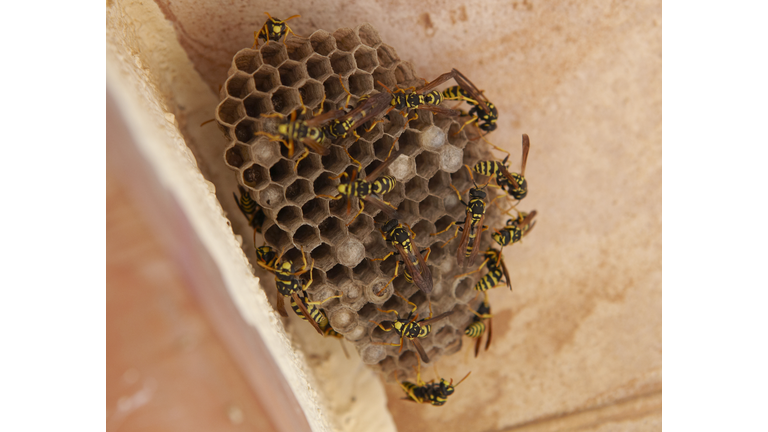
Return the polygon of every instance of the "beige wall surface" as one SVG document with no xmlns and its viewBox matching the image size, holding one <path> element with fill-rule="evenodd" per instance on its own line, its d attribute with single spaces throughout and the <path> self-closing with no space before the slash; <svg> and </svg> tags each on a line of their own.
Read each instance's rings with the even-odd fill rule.
<svg viewBox="0 0 768 432">
<path fill-rule="evenodd" d="M 467 342 L 461 353 L 441 361 L 438 369 L 444 377 L 462 378 L 470 369 L 472 373 L 443 408 L 406 403 L 398 386 L 388 385 L 389 405 L 400 431 L 519 430 L 660 430 L 661 424 L 661 2 L 531 1 L 355 1 L 208 2 L 156 0 L 167 19 L 173 23 L 177 38 L 213 96 L 223 82 L 233 54 L 253 43 L 253 32 L 263 24 L 265 11 L 279 18 L 302 14 L 288 23 L 298 35 L 306 35 L 317 29 L 333 30 L 368 22 L 378 29 L 384 42 L 394 47 L 402 59 L 412 62 L 418 75 L 431 79 L 455 66 L 472 79 L 499 108 L 499 128 L 487 138 L 512 152 L 511 167 L 518 168 L 521 134 L 528 133 L 532 145 L 526 173 L 530 192 L 519 208 L 539 211 L 537 227 L 523 243 L 508 248 L 504 255 L 513 277 L 514 293 L 500 288 L 492 292 L 494 340 L 490 350 L 473 359 Z M 178 108 L 177 118 L 184 123 L 184 107 Z M 423 371 L 427 380 L 435 377 L 432 370 Z"/>
</svg>

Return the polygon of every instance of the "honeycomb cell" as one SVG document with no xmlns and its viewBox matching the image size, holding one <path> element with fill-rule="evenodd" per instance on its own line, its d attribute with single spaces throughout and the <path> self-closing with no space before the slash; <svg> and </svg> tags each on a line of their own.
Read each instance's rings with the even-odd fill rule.
<svg viewBox="0 0 768 432">
<path fill-rule="evenodd" d="M 410 225 L 414 223 L 418 219 L 419 209 L 419 204 L 409 199 L 405 199 L 399 206 L 398 211 L 401 215 L 401 222 Z"/>
<path fill-rule="evenodd" d="M 357 326 L 357 314 L 352 310 L 346 307 L 340 307 L 330 314 L 328 318 L 332 327 L 338 332 L 343 333 L 349 332 Z"/>
<path fill-rule="evenodd" d="M 430 125 L 422 129 L 421 130 L 421 145 L 425 150 L 438 151 L 443 147 L 446 142 L 446 136 L 445 132 L 441 129 L 433 125 Z"/>
<path fill-rule="evenodd" d="M 228 98 L 219 104 L 217 111 L 218 120 L 227 124 L 232 125 L 244 117 L 245 113 L 241 103 L 234 99 Z"/>
<path fill-rule="evenodd" d="M 451 145 L 447 145 L 441 149 L 438 160 L 440 169 L 446 172 L 451 173 L 458 171 L 463 166 L 463 151 L 460 149 Z"/>
<path fill-rule="evenodd" d="M 470 188 L 473 184 L 466 169 L 460 169 L 451 174 L 451 181 L 455 188 L 460 190 L 464 190 Z"/>
<path fill-rule="evenodd" d="M 439 159 L 438 154 L 430 151 L 422 151 L 416 158 L 417 174 L 422 177 L 431 178 L 437 171 L 439 167 Z"/>
<path fill-rule="evenodd" d="M 392 111 L 389 115 L 389 124 L 384 126 L 384 133 L 392 136 L 393 137 L 400 137 L 407 127 L 406 123 L 405 118 L 401 112 L 397 111 Z"/>
<path fill-rule="evenodd" d="M 225 85 L 226 86 L 227 94 L 232 97 L 241 99 L 245 97 L 254 90 L 254 85 L 250 75 L 238 71 L 237 73 L 229 77 Z"/>
<path fill-rule="evenodd" d="M 263 66 L 253 75 L 254 85 L 257 91 L 264 93 L 268 93 L 280 85 L 280 78 L 278 70 L 276 68 L 268 66 Z"/>
<path fill-rule="evenodd" d="M 333 33 L 333 36 L 336 40 L 336 44 L 337 48 L 341 50 L 350 52 L 354 50 L 355 48 L 361 44 L 360 38 L 358 37 L 357 32 L 352 29 L 346 28 L 342 28 L 337 30 Z"/>
<path fill-rule="evenodd" d="M 248 74 L 251 74 L 257 70 L 262 64 L 262 62 L 258 51 L 246 48 L 238 52 L 235 56 L 233 61 L 237 69 Z"/>
<path fill-rule="evenodd" d="M 295 181 L 285 189 L 285 196 L 288 201 L 294 203 L 298 205 L 302 205 L 311 198 L 311 186 L 309 181 L 303 179 L 299 179 Z"/>
<path fill-rule="evenodd" d="M 424 178 L 418 177 L 413 177 L 409 182 L 405 184 L 405 194 L 407 198 L 417 202 L 425 198 L 428 194 L 427 182 Z"/>
<path fill-rule="evenodd" d="M 358 27 L 357 32 L 361 42 L 366 45 L 374 48 L 381 44 L 382 42 L 378 33 L 375 28 L 366 22 Z"/>
<path fill-rule="evenodd" d="M 264 64 L 276 67 L 285 62 L 288 58 L 286 47 L 281 43 L 271 41 L 268 42 L 260 48 L 260 53 Z"/>
<path fill-rule="evenodd" d="M 301 99 L 306 106 L 312 109 L 316 108 L 320 103 L 323 99 L 324 95 L 324 87 L 320 82 L 312 80 L 308 80 L 303 86 L 299 88 L 299 92 Z"/>
<path fill-rule="evenodd" d="M 242 176 L 243 184 L 248 186 L 258 191 L 267 186 L 270 180 L 267 170 L 259 165 L 253 164 L 242 171 Z"/>
<path fill-rule="evenodd" d="M 296 230 L 301 222 L 302 218 L 300 208 L 293 206 L 289 205 L 284 207 L 278 212 L 276 220 L 277 224 L 282 228 L 287 231 L 292 232 Z"/>
<path fill-rule="evenodd" d="M 252 143 L 250 149 L 251 149 L 252 159 L 258 164 L 263 167 L 271 167 L 280 157 L 280 143 L 275 141 L 271 141 L 267 138 L 262 136 L 258 136 L 256 141 Z"/>
<path fill-rule="evenodd" d="M 443 171 L 437 171 L 435 175 L 431 177 L 428 183 L 428 189 L 431 194 L 437 196 L 443 196 L 443 194 L 452 193 L 452 191 L 449 186 L 451 181 L 449 174 Z"/>
<path fill-rule="evenodd" d="M 269 244 L 275 249 L 279 251 L 284 250 L 290 245 L 290 239 L 288 235 L 285 231 L 281 230 L 279 226 L 274 225 L 267 229 L 264 235 L 265 241 Z"/>
<path fill-rule="evenodd" d="M 227 164 L 233 167 L 239 168 L 245 164 L 246 162 L 250 162 L 250 152 L 248 151 L 248 147 L 240 144 L 238 144 L 226 150 L 225 155 Z"/>
<path fill-rule="evenodd" d="M 351 72 L 355 68 L 353 56 L 351 54 L 340 51 L 336 51 L 330 56 L 331 66 L 334 72 L 335 73 L 342 76 L 345 76 Z"/>
<path fill-rule="evenodd" d="M 371 126 L 369 121 L 362 127 L 358 128 L 358 133 L 362 140 L 369 142 L 374 142 L 380 139 L 383 135 L 383 127 L 379 122 Z"/>
<path fill-rule="evenodd" d="M 294 162 L 285 159 L 281 159 L 271 167 L 269 171 L 271 179 L 275 182 L 285 186 L 293 181 L 295 177 L 294 168 Z"/>
<path fill-rule="evenodd" d="M 351 145 L 348 150 L 349 154 L 363 166 L 370 164 L 373 160 L 373 147 L 371 143 L 363 140 L 358 140 Z M 366 172 L 371 172 L 373 169 L 366 168 Z"/>
<path fill-rule="evenodd" d="M 353 268 L 353 277 L 358 280 L 366 284 L 370 284 L 376 277 L 376 273 L 374 265 L 370 260 L 364 260 Z"/>
<path fill-rule="evenodd" d="M 330 146 L 330 151 L 328 155 L 322 157 L 322 164 L 326 171 L 330 171 L 335 175 L 339 174 L 350 165 L 350 160 L 343 148 L 336 145 Z"/>
<path fill-rule="evenodd" d="M 278 69 L 281 85 L 290 87 L 296 85 L 304 79 L 307 74 L 303 64 L 289 60 L 282 64 Z"/>
<path fill-rule="evenodd" d="M 256 137 L 254 134 L 256 131 L 256 126 L 254 122 L 248 119 L 242 119 L 235 127 L 235 136 L 237 140 L 243 143 L 250 143 L 255 141 Z"/>
<path fill-rule="evenodd" d="M 416 156 L 417 153 L 420 152 L 420 132 L 409 129 L 402 133 L 399 139 L 399 144 L 401 153 L 408 156 Z"/>
<path fill-rule="evenodd" d="M 344 285 L 346 283 L 352 281 L 351 271 L 350 271 L 349 267 L 339 264 L 334 266 L 329 270 L 327 272 L 327 276 L 329 283 L 338 286 Z"/>
<path fill-rule="evenodd" d="M 469 296 L 475 296 L 472 293 L 475 282 L 473 278 L 468 277 L 464 277 L 455 285 L 454 292 L 454 296 L 458 301 L 466 302 L 469 298 Z M 485 272 L 482 273 L 485 274 Z"/>
<path fill-rule="evenodd" d="M 365 259 L 365 249 L 362 243 L 353 237 L 347 237 L 339 246 L 337 253 L 337 260 L 343 265 L 350 267 L 357 265 L 357 264 Z"/>
<path fill-rule="evenodd" d="M 461 129 L 461 125 L 456 122 L 452 122 L 450 127 L 447 133 L 448 142 L 455 147 L 463 149 L 466 145 L 467 140 L 465 131 Z"/>
<path fill-rule="evenodd" d="M 328 217 L 321 223 L 318 226 L 321 235 L 324 241 L 330 244 L 338 244 L 338 242 L 346 236 L 346 230 L 343 222 L 339 219 L 335 217 Z"/>
<path fill-rule="evenodd" d="M 258 201 L 261 206 L 268 209 L 276 209 L 283 205 L 284 201 L 284 193 L 283 188 L 275 184 L 271 184 L 260 192 Z"/>
<path fill-rule="evenodd" d="M 375 50 L 364 46 L 360 46 L 354 53 L 354 56 L 357 67 L 360 69 L 370 73 L 374 71 L 378 66 L 378 59 Z"/>
<path fill-rule="evenodd" d="M 332 293 L 333 289 L 327 286 L 323 287 L 327 280 L 325 272 L 317 268 L 313 268 L 312 273 L 313 285 L 317 285 L 317 287 L 314 291 L 319 294 L 320 299 L 324 300 L 330 296 L 336 295 Z M 327 302 L 324 306 L 331 306 Z"/>
<path fill-rule="evenodd" d="M 330 61 L 327 57 L 321 57 L 316 55 L 306 61 L 306 69 L 308 74 L 311 78 L 316 80 L 321 81 L 325 80 L 327 76 L 331 74 L 332 72 Z"/>
<path fill-rule="evenodd" d="M 373 258 L 379 259 L 382 258 L 390 252 L 390 248 L 386 243 L 379 230 L 375 229 L 374 231 L 370 232 L 363 242 L 365 248 L 367 252 L 367 256 Z"/>
<path fill-rule="evenodd" d="M 376 345 L 370 344 L 364 347 L 360 352 L 360 355 L 363 362 L 367 364 L 377 364 L 386 357 L 386 353 L 384 347 L 381 345 Z"/>
<path fill-rule="evenodd" d="M 286 115 L 300 106 L 301 102 L 298 90 L 294 88 L 281 87 L 273 93 L 271 98 L 272 104 L 275 110 L 276 111 Z"/>
<path fill-rule="evenodd" d="M 312 55 L 313 51 L 311 43 L 307 40 L 302 38 L 291 38 L 285 42 L 287 52 L 289 59 L 296 61 L 301 61 Z"/>
<path fill-rule="evenodd" d="M 358 96 L 362 96 L 368 94 L 373 90 L 374 86 L 373 78 L 370 74 L 366 73 L 355 73 L 349 77 L 349 91 L 354 95 Z"/>
<path fill-rule="evenodd" d="M 390 153 L 390 151 L 395 140 L 394 138 L 388 135 L 383 135 L 377 140 L 373 141 L 373 145 L 372 145 L 375 156 L 377 159 L 382 161 L 386 159 Z M 395 148 L 397 148 L 397 144 L 395 144 Z"/>
<path fill-rule="evenodd" d="M 421 220 L 412 227 L 413 230 L 416 234 L 415 242 L 420 245 L 425 245 L 430 243 L 434 240 L 434 236 L 429 235 L 436 232 L 435 225 L 427 220 Z"/>
<path fill-rule="evenodd" d="M 257 118 L 264 114 L 269 114 L 272 110 L 272 106 L 270 98 L 268 95 L 261 93 L 253 93 L 246 98 L 243 102 L 243 106 L 247 115 L 253 118 Z"/>
<path fill-rule="evenodd" d="M 304 219 L 311 221 L 314 225 L 325 219 L 329 213 L 327 200 L 320 198 L 316 198 L 309 201 L 302 206 L 302 212 Z"/>
<path fill-rule="evenodd" d="M 410 68 L 406 63 L 400 63 L 394 68 L 394 73 L 397 83 L 405 87 L 409 87 L 410 82 L 416 79 L 411 66 Z"/>
<path fill-rule="evenodd" d="M 341 99 L 346 97 L 347 94 L 340 80 L 338 75 L 331 75 L 325 80 L 323 84 L 325 92 L 326 98 L 328 101 L 332 101 L 338 103 Z"/>
<path fill-rule="evenodd" d="M 360 325 L 356 325 L 351 331 L 345 334 L 346 338 L 351 341 L 357 341 L 363 339 L 367 334 L 367 327 Z"/>
<path fill-rule="evenodd" d="M 327 32 L 323 30 L 316 30 L 310 37 L 310 42 L 314 51 L 319 54 L 323 56 L 328 56 L 332 52 L 336 50 L 336 42 L 334 38 Z"/>
<path fill-rule="evenodd" d="M 415 174 L 416 169 L 415 160 L 403 154 L 402 154 L 394 160 L 389 167 L 390 174 L 394 176 L 398 182 L 408 182 Z"/>
<path fill-rule="evenodd" d="M 333 173 L 325 171 L 320 174 L 314 182 L 313 187 L 315 195 L 321 195 L 336 196 L 340 195 L 337 189 L 338 180 L 332 179 Z"/>
<path fill-rule="evenodd" d="M 379 63 L 383 68 L 390 69 L 400 60 L 396 53 L 394 49 L 390 46 L 382 43 L 377 49 L 377 52 Z"/>
<path fill-rule="evenodd" d="M 391 89 L 393 89 L 397 84 L 393 71 L 380 66 L 373 71 L 373 79 L 376 83 L 380 82 L 382 83 Z"/>
<path fill-rule="evenodd" d="M 293 236 L 293 241 L 296 245 L 301 246 L 308 250 L 313 249 L 321 243 L 320 239 L 319 234 L 316 228 L 310 225 L 301 225 L 296 231 Z"/>
<path fill-rule="evenodd" d="M 463 343 L 462 338 L 460 334 L 454 336 L 454 340 L 444 346 L 442 355 L 445 356 L 452 355 L 460 351 Z"/>
<path fill-rule="evenodd" d="M 329 244 L 323 243 L 311 252 L 311 257 L 314 261 L 315 267 L 327 272 L 334 266 L 335 260 L 334 250 Z M 327 273 L 327 276 L 330 280 L 330 277 Z"/>
</svg>

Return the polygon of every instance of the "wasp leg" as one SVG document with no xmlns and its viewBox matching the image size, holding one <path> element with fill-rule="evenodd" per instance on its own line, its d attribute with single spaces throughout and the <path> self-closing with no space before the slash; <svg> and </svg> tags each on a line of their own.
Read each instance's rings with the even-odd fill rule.
<svg viewBox="0 0 768 432">
<path fill-rule="evenodd" d="M 394 275 L 375 295 L 380 296 L 385 290 L 394 280 L 398 275 L 398 273 L 400 261 L 397 261 L 395 270 Z"/>
<path fill-rule="evenodd" d="M 393 251 L 384 256 L 385 257 L 375 259 L 371 259 L 371 261 L 381 261 L 385 260 L 391 256 L 396 252 L 394 251 Z"/>
<path fill-rule="evenodd" d="M 456 279 L 470 275 L 475 273 L 481 271 L 484 266 L 486 265 L 489 260 L 490 259 L 486 258 L 477 269 L 470 272 L 458 275 L 453 278 Z"/>
</svg>

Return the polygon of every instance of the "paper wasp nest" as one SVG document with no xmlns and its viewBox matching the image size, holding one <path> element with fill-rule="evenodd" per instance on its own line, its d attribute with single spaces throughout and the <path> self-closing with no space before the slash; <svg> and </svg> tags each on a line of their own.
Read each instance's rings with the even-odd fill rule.
<svg viewBox="0 0 768 432">
<path fill-rule="evenodd" d="M 385 90 L 375 83 L 379 80 L 391 89 L 423 85 L 425 81 L 415 76 L 411 63 L 401 61 L 393 48 L 383 43 L 373 26 L 365 24 L 354 29 L 342 28 L 331 34 L 320 29 L 306 38 L 289 36 L 285 42 L 270 41 L 256 49 L 243 49 L 234 56 L 216 113 L 218 125 L 230 141 L 223 158 L 267 215 L 262 230 L 265 242 L 299 266 L 301 247 L 314 260 L 313 283 L 307 292 L 314 302 L 343 292 L 343 297 L 322 304 L 333 328 L 355 344 L 365 363 L 376 364 L 391 377 L 396 369 L 401 377 L 412 375 L 417 353 L 408 340 L 399 355 L 399 347 L 376 345 L 371 341 L 397 342 L 399 337 L 394 331 L 383 332 L 371 322 L 394 321 L 394 314 L 383 314 L 376 309 L 395 309 L 404 318 L 411 307 L 393 293 L 393 288 L 418 306 L 419 320 L 429 317 L 427 297 L 401 275 L 377 297 L 376 293 L 393 277 L 397 254 L 383 261 L 370 261 L 395 250 L 384 242 L 379 229 L 387 218 L 371 205 L 350 225 L 346 225 L 359 208 L 355 202 L 348 215 L 346 199 L 330 200 L 316 194 L 337 195 L 338 180 L 328 179 L 354 167 L 343 147 L 364 166 L 363 176 L 379 165 L 386 157 L 392 143 L 399 138 L 399 148 L 403 154 L 387 169 L 397 180 L 397 187 L 383 198 L 396 206 L 404 221 L 416 232 L 415 243 L 421 250 L 432 247 L 428 261 L 435 287 L 430 296 L 434 316 L 453 309 L 451 316 L 432 325 L 432 333 L 420 341 L 433 363 L 443 355 L 459 351 L 464 330 L 473 317 L 466 304 L 475 298 L 473 287 L 485 270 L 456 281 L 453 276 L 477 267 L 492 241 L 488 231 L 483 233 L 478 260 L 466 270 L 456 268 L 457 239 L 441 250 L 440 245 L 453 235 L 453 229 L 439 236 L 429 236 L 455 221 L 463 221 L 466 210 L 448 184 L 452 184 L 463 192 L 472 185 L 464 164 L 471 166 L 481 160 L 494 159 L 483 140 L 468 141 L 467 134 L 475 134 L 474 126 L 456 134 L 465 118 L 446 118 L 421 109 L 404 131 L 405 119 L 396 111 L 357 140 L 352 134 L 331 145 L 330 155 L 321 156 L 313 152 L 294 168 L 294 164 L 305 146 L 298 142 L 293 158 L 289 159 L 285 147 L 262 136 L 254 136 L 254 131 L 272 131 L 279 119 L 259 117 L 277 112 L 286 115 L 301 107 L 302 99 L 307 108 L 317 110 L 325 95 L 324 110 L 342 108 L 347 95 L 338 78 L 352 94 L 350 107 L 364 94 Z M 497 207 L 488 206 L 484 225 L 499 227 L 504 223 Z M 243 244 L 253 261 L 253 245 Z M 265 277 L 267 287 L 271 288 L 273 279 Z M 488 187 L 489 199 L 497 192 Z M 476 308 L 482 296 L 470 306 Z M 250 233 L 239 233 L 250 240 Z"/>
</svg>

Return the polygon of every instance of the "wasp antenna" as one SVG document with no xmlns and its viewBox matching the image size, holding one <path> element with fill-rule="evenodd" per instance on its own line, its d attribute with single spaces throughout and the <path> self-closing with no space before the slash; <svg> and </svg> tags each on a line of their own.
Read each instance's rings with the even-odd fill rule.
<svg viewBox="0 0 768 432">
<path fill-rule="evenodd" d="M 453 386 L 456 387 L 464 381 L 471 373 L 471 370 L 470 372 L 456 384 Z"/>
</svg>

